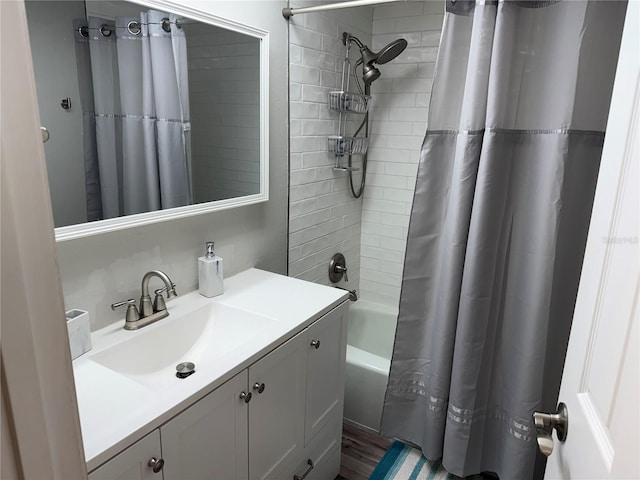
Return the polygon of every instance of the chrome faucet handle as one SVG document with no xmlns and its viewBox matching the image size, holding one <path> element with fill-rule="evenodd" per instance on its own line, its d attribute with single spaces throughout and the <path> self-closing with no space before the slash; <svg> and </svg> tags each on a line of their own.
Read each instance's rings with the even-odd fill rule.
<svg viewBox="0 0 640 480">
<path fill-rule="evenodd" d="M 334 266 L 334 270 L 338 273 L 342 273 L 344 274 L 345 282 L 348 282 L 348 277 L 347 273 L 348 269 L 346 266 L 343 266 L 338 264 Z"/>
<path fill-rule="evenodd" d="M 177 296 L 177 294 L 175 290 L 176 284 L 172 282 L 171 283 L 169 288 L 169 286 L 165 286 L 159 289 L 155 290 L 154 291 L 156 295 L 156 296 L 165 292 L 167 292 L 167 299 L 170 299 Z"/>
<path fill-rule="evenodd" d="M 167 290 L 167 286 L 163 288 L 155 290 L 155 297 L 153 303 L 153 308 L 155 312 L 166 310 L 166 305 L 163 294 L 162 293 Z"/>
<path fill-rule="evenodd" d="M 175 291 L 175 287 L 177 286 L 172 281 L 171 285 L 170 290 L 168 286 L 163 287 L 154 291 L 156 295 L 166 292 L 168 292 L 168 298 L 172 298 L 173 296 L 177 296 L 177 294 Z"/>
<path fill-rule="evenodd" d="M 343 254 L 339 253 L 335 253 L 331 259 L 329 265 L 329 278 L 332 283 L 338 283 L 344 278 L 345 281 L 348 282 L 348 278 L 347 273 L 348 269 L 346 264 L 346 260 Z"/>
<path fill-rule="evenodd" d="M 139 312 L 137 308 L 135 299 L 128 299 L 128 300 L 111 304 L 111 308 L 114 312 L 118 308 L 125 306 L 127 306 L 125 317 L 126 322 L 133 322 L 139 320 L 140 316 Z"/>
</svg>

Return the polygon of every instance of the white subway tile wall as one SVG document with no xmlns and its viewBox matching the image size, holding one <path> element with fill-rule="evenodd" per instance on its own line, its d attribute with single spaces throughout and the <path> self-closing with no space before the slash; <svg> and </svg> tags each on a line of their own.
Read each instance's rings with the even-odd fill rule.
<svg viewBox="0 0 640 480">
<path fill-rule="evenodd" d="M 398 305 L 408 225 L 417 171 L 420 148 L 425 134 L 432 80 L 444 15 L 444 2 L 426 0 L 295 16 L 290 21 L 290 195 L 289 275 L 328 285 L 327 267 L 331 256 L 340 251 L 345 254 L 349 270 L 349 283 L 339 285 L 358 289 L 360 297 L 379 303 Z M 366 190 L 362 199 L 355 200 L 349 192 L 345 174 L 333 172 L 335 158 L 327 153 L 326 135 L 337 134 L 337 115 L 327 109 L 327 92 L 339 88 L 344 52 L 341 37 L 343 31 L 351 32 L 376 51 L 399 37 L 407 39 L 408 48 L 392 62 L 379 66 L 382 76 L 372 84 L 372 106 L 370 116 L 370 138 Z M 331 2 L 291 1 L 292 8 Z M 352 133 L 359 119 L 352 115 L 347 127 Z M 360 176 L 354 174 L 354 185 L 359 186 Z M 356 50 L 351 52 L 353 62 L 358 57 Z"/>
<path fill-rule="evenodd" d="M 373 7 L 361 7 L 343 10 L 294 16 L 290 21 L 290 190 L 289 235 L 289 275 L 329 286 L 328 268 L 331 257 L 338 252 L 344 253 L 347 262 L 349 282 L 341 281 L 339 285 L 350 289 L 359 288 L 362 199 L 353 199 L 348 190 L 346 174 L 332 171 L 336 159 L 327 152 L 327 136 L 338 134 L 338 115 L 328 110 L 327 93 L 340 88 L 344 47 L 341 41 L 342 32 L 348 31 L 370 45 L 372 40 Z M 292 8 L 332 2 L 291 1 Z M 350 119 L 348 127 L 353 132 L 356 116 Z M 355 174 L 354 179 L 359 186 L 360 177 Z"/>
<path fill-rule="evenodd" d="M 194 199 L 197 203 L 259 193 L 260 187 L 260 93 L 259 73 L 260 57 L 260 41 L 254 38 L 206 24 L 195 23 L 186 29 L 188 48 L 190 100 L 192 126 L 191 135 Z"/>
<path fill-rule="evenodd" d="M 382 76 L 372 84 L 371 136 L 368 160 L 367 185 L 362 206 L 360 296 L 371 301 L 397 306 L 399 298 L 410 211 L 412 203 L 420 149 L 426 130 L 428 108 L 434 68 L 444 15 L 444 1 L 419 1 L 379 6 L 374 8 L 372 35 L 372 49 L 376 51 L 400 36 L 408 41 L 408 48 L 392 62 L 379 66 Z"/>
</svg>

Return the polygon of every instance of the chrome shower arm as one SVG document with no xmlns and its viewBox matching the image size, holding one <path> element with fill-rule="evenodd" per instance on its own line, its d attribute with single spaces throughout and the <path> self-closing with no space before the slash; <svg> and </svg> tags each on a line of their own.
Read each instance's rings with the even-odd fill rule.
<svg viewBox="0 0 640 480">
<path fill-rule="evenodd" d="M 347 32 L 343 32 L 343 42 L 346 46 L 348 42 L 349 43 L 354 43 L 361 49 L 366 47 L 358 38 L 354 36 Z"/>
</svg>

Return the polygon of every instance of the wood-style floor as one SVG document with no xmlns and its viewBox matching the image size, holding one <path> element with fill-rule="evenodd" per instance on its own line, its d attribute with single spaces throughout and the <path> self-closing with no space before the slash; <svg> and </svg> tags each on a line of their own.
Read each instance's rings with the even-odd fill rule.
<svg viewBox="0 0 640 480">
<path fill-rule="evenodd" d="M 336 480 L 368 480 L 371 474 L 382 457 L 392 442 L 392 440 L 384 438 L 359 428 L 345 424 L 343 429 L 341 471 Z"/>
<path fill-rule="evenodd" d="M 384 438 L 368 431 L 345 423 L 343 427 L 341 466 L 340 472 L 335 480 L 368 480 L 370 476 L 388 448 L 393 443 L 391 439 Z M 482 474 L 468 477 L 464 480 L 499 480 L 497 476 L 490 474 Z"/>
</svg>

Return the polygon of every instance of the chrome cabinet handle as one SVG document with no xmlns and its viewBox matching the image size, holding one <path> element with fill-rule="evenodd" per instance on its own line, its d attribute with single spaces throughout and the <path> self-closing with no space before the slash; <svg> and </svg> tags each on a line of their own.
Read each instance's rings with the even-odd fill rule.
<svg viewBox="0 0 640 480">
<path fill-rule="evenodd" d="M 310 344 L 310 346 L 316 348 L 314 349 L 319 349 L 320 347 L 320 340 L 312 340 Z"/>
<path fill-rule="evenodd" d="M 252 395 L 249 391 L 249 393 L 242 391 L 239 397 L 242 401 L 243 399 L 245 403 L 249 403 L 251 401 Z"/>
<path fill-rule="evenodd" d="M 302 476 L 297 475 L 297 474 L 293 476 L 293 480 L 305 480 L 305 479 L 309 473 L 313 470 L 314 466 L 314 462 L 310 458 L 306 461 L 309 466 Z"/>
<path fill-rule="evenodd" d="M 265 388 L 265 384 L 256 382 L 253 386 L 253 390 L 257 390 L 258 394 L 260 394 L 264 392 Z"/>
<path fill-rule="evenodd" d="M 540 450 L 545 456 L 549 456 L 553 451 L 553 443 L 552 432 L 555 428 L 559 442 L 565 442 L 568 431 L 568 410 L 565 404 L 561 402 L 558 405 L 556 413 L 549 414 L 549 413 L 534 412 L 533 416 L 537 437 L 537 442 Z"/>
<path fill-rule="evenodd" d="M 162 470 L 164 465 L 164 461 L 162 458 L 158 459 L 154 457 L 152 457 L 148 462 L 148 466 L 152 468 L 153 473 L 158 473 Z"/>
</svg>

